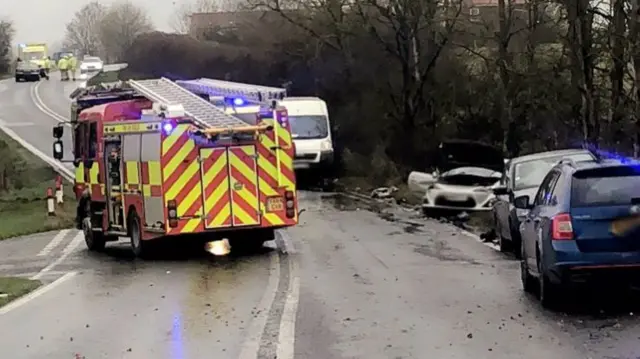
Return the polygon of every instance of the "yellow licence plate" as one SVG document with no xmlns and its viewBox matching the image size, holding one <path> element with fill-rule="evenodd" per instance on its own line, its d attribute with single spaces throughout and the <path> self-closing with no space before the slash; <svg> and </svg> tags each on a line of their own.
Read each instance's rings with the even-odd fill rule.
<svg viewBox="0 0 640 359">
<path fill-rule="evenodd" d="M 285 206 L 283 197 L 269 197 L 271 198 L 267 198 L 267 203 L 266 207 L 267 212 L 274 212 L 283 211 Z"/>
<path fill-rule="evenodd" d="M 619 236 L 625 235 L 627 233 L 631 230 L 636 228 L 640 226 L 640 216 L 633 216 L 631 217 L 626 217 L 618 219 L 612 222 L 610 230 L 612 234 Z"/>
</svg>

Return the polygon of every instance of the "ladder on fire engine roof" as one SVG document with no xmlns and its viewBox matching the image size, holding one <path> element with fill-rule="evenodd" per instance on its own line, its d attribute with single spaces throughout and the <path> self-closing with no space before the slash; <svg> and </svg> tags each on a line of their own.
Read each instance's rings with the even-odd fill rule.
<svg viewBox="0 0 640 359">
<path fill-rule="evenodd" d="M 264 86 L 227 81 L 203 78 L 192 80 L 176 81 L 179 85 L 192 92 L 200 94 L 205 94 L 211 96 L 234 98 L 240 98 L 249 102 L 261 104 L 268 104 L 273 101 L 282 100 L 286 95 L 286 89 L 282 88 Z"/>
<path fill-rule="evenodd" d="M 186 114 L 190 116 L 195 122 L 206 128 L 246 128 L 247 124 L 244 121 L 226 113 L 208 101 L 191 92 L 172 81 L 166 78 L 142 80 L 129 80 L 128 82 L 131 87 L 150 100 L 165 106 L 174 105 L 182 105 Z"/>
</svg>

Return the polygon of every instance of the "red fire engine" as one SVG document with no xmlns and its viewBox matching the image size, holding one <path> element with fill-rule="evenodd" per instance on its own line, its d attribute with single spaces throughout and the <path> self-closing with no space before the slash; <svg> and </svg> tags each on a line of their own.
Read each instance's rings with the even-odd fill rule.
<svg viewBox="0 0 640 359">
<path fill-rule="evenodd" d="M 141 256 L 147 253 L 150 240 L 168 236 L 197 236 L 208 241 L 225 238 L 233 245 L 256 246 L 274 238 L 274 230 L 298 224 L 295 177 L 293 170 L 294 149 L 286 109 L 277 105 L 277 101 L 285 96 L 285 89 L 224 82 L 219 85 L 203 84 L 198 93 L 230 99 L 240 97 L 245 101 L 262 104 L 262 108 L 255 123 L 250 124 L 228 113 L 171 80 L 162 78 L 88 87 L 76 93 L 72 117 L 74 164 L 76 168 L 75 186 L 78 203 L 78 226 L 83 230 L 88 248 L 95 251 L 103 249 L 106 243 L 124 235 L 130 237 L 134 255 Z M 54 157 L 62 161 L 62 125 L 54 128 Z"/>
</svg>

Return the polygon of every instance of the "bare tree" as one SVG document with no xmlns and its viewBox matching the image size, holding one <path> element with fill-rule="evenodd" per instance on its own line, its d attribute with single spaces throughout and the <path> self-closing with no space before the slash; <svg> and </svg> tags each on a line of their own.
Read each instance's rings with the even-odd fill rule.
<svg viewBox="0 0 640 359">
<path fill-rule="evenodd" d="M 100 29 L 100 41 L 105 50 L 106 56 L 106 60 L 110 62 L 116 62 L 122 59 L 125 51 L 129 48 L 137 36 L 147 32 L 153 31 L 153 26 L 148 16 L 143 9 L 135 5 L 129 0 L 114 4 L 109 8 L 101 22 Z"/>
<path fill-rule="evenodd" d="M 577 0 L 575 1 L 566 1 L 565 5 L 567 9 L 568 31 L 567 41 L 571 63 L 571 73 L 572 85 L 577 92 L 577 96 L 580 100 L 575 102 L 574 111 L 582 126 L 583 142 L 597 144 L 600 133 L 600 122 L 596 110 L 594 74 L 595 65 L 593 27 L 594 15 L 592 11 L 593 7 L 589 0 Z"/>
<path fill-rule="evenodd" d="M 11 21 L 6 20 L 2 20 L 0 23 L 0 74 L 3 74 L 9 72 L 11 65 L 11 46 L 14 35 L 14 29 Z"/>
<path fill-rule="evenodd" d="M 239 5 L 232 0 L 193 0 L 195 1 L 180 4 L 177 9 L 175 16 L 171 21 L 171 25 L 174 31 L 181 34 L 185 34 L 189 33 L 191 26 L 191 18 L 193 13 L 206 13 L 222 11 L 232 11 L 238 9 Z"/>
<path fill-rule="evenodd" d="M 66 31 L 64 45 L 66 48 L 75 50 L 83 54 L 102 54 L 100 33 L 102 21 L 107 13 L 106 9 L 99 1 L 94 1 L 84 6 L 75 14 L 73 18 L 66 26 Z"/>
</svg>

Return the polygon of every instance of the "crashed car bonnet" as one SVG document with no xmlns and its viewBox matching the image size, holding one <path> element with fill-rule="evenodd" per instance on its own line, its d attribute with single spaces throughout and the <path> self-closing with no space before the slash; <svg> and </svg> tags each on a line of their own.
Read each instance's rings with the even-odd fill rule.
<svg viewBox="0 0 640 359">
<path fill-rule="evenodd" d="M 478 211 L 491 209 L 495 197 L 491 189 L 499 183 L 504 167 L 504 159 L 500 151 L 488 145 L 476 142 L 463 140 L 453 140 L 444 142 L 439 146 L 437 167 L 437 171 L 432 174 L 417 172 L 412 172 L 409 177 L 408 183 L 410 190 L 417 194 L 422 192 L 423 209 L 445 209 Z"/>
</svg>

